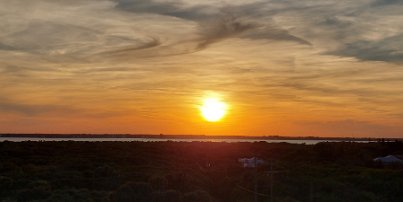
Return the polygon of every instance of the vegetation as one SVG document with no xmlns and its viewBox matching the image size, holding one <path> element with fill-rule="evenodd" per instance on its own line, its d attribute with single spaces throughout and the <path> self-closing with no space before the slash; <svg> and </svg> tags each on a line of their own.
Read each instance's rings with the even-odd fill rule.
<svg viewBox="0 0 403 202">
<path fill-rule="evenodd" d="M 355 143 L 321 143 L 314 145 L 257 142 L 253 143 L 151 142 L 31 142 L 0 142 L 0 201 L 135 201 L 169 201 L 195 202 L 222 201 L 274 201 L 278 202 L 309 201 L 387 201 L 394 202 L 403 201 L 403 170 L 397 166 L 385 167 L 373 164 L 373 158 L 390 154 L 403 154 L 403 142 Z M 264 160 L 268 163 L 260 168 L 243 168 L 237 158 L 255 156 Z"/>
</svg>

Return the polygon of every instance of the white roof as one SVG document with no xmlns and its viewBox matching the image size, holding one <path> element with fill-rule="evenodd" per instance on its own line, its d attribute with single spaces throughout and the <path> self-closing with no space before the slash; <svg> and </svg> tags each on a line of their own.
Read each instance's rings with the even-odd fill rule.
<svg viewBox="0 0 403 202">
<path fill-rule="evenodd" d="M 403 163 L 403 160 L 400 159 L 395 156 L 391 155 L 387 155 L 389 156 L 375 158 L 374 161 L 377 161 L 385 163 Z"/>
<path fill-rule="evenodd" d="M 239 158 L 238 161 L 243 164 L 243 167 L 246 168 L 254 168 L 259 166 L 260 165 L 266 164 L 265 163 L 265 161 L 261 159 L 254 157 L 250 158 Z"/>
</svg>

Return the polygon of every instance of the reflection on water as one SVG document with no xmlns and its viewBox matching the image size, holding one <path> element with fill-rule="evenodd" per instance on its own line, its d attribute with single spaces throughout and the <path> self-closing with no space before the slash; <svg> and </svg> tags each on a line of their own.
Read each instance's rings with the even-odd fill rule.
<svg viewBox="0 0 403 202">
<path fill-rule="evenodd" d="M 107 141 L 129 142 L 133 141 L 148 142 L 161 142 L 165 141 L 182 142 L 226 142 L 230 143 L 235 142 L 257 142 L 278 143 L 283 142 L 297 144 L 316 144 L 320 142 L 341 142 L 346 140 L 336 140 L 332 139 L 326 140 L 327 139 L 315 140 L 309 139 L 305 140 L 297 139 L 286 139 L 282 140 L 276 139 L 262 139 L 232 138 L 213 139 L 205 138 L 50 138 L 28 137 L 0 137 L 0 142 L 7 141 L 17 142 L 30 141 L 88 141 L 92 142 Z M 361 140 L 357 140 L 353 142 L 360 142 L 364 143 L 369 141 Z"/>
</svg>

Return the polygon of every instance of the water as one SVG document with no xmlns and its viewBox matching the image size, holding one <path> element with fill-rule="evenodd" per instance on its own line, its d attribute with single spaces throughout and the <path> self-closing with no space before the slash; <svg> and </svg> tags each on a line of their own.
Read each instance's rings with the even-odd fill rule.
<svg viewBox="0 0 403 202">
<path fill-rule="evenodd" d="M 306 144 L 311 145 L 316 144 L 320 142 L 342 142 L 346 140 L 336 140 L 332 139 L 326 140 L 327 139 L 318 140 L 306 139 L 308 140 L 294 139 L 287 139 L 283 140 L 275 139 L 259 139 L 253 138 L 255 139 L 241 138 L 223 138 L 219 139 L 199 138 L 97 138 L 53 138 L 31 137 L 0 137 L 0 142 L 7 141 L 17 142 L 30 141 L 39 141 L 37 142 L 46 141 L 79 141 L 100 142 L 107 141 L 111 142 L 115 141 L 120 142 L 164 142 L 168 141 L 179 142 L 226 142 L 230 143 L 243 142 L 258 142 L 277 143 L 286 142 L 284 143 L 301 144 Z M 360 140 L 356 140 L 352 142 L 359 142 L 366 143 L 372 141 Z"/>
</svg>

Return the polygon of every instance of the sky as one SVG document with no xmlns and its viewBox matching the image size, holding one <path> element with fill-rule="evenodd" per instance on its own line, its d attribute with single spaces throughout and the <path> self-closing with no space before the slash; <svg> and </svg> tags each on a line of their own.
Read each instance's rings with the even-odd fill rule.
<svg viewBox="0 0 403 202">
<path fill-rule="evenodd" d="M 380 137 L 403 137 L 403 0 L 222 0 L 34 0 L 0 0 L 0 133 L 112 133 L 159 134 L 251 135 L 318 136 Z M 200 115 L 199 108 L 203 99 L 217 97 L 228 104 L 229 111 L 221 121 L 213 123 L 205 121 Z"/>
</svg>

